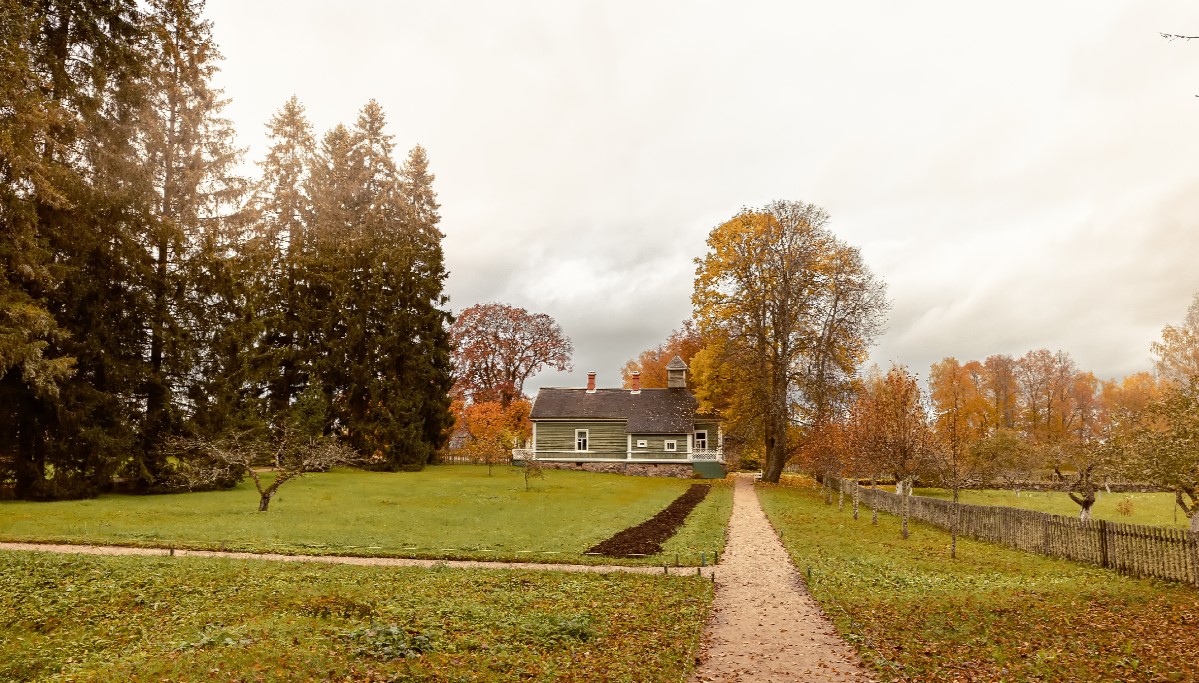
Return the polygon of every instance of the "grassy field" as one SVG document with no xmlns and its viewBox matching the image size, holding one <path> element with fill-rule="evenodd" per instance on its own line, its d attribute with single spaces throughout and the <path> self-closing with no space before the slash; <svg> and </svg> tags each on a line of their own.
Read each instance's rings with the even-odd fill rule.
<svg viewBox="0 0 1199 683">
<path fill-rule="evenodd" d="M 949 534 L 916 522 L 910 540 L 901 540 L 897 518 L 880 513 L 878 527 L 870 524 L 870 509 L 863 508 L 859 520 L 852 520 L 848 500 L 843 512 L 821 502 L 813 489 L 761 486 L 761 501 L 801 573 L 810 573 L 809 589 L 841 632 L 888 681 L 952 682 L 975 681 L 1199 681 L 1199 591 L 1187 586 L 1125 577 L 1102 569 L 1032 555 L 973 541 L 959 540 L 957 560 L 948 558 Z"/>
<path fill-rule="evenodd" d="M 401 569 L 190 558 L 98 557 L 0 551 L 0 681 L 272 681 L 329 680 L 378 681 L 679 681 L 690 669 L 712 594 L 710 580 L 651 575 L 599 574 L 498 570 Z"/>
<path fill-rule="evenodd" d="M 1173 493 L 1109 493 L 1100 491 L 1091 512 L 1095 518 L 1124 523 L 1163 526 L 1186 527 L 1189 522 L 1177 507 Z M 969 490 L 960 492 L 960 501 L 966 504 L 1015 507 L 1068 516 L 1077 517 L 1080 509 L 1064 492 L 1021 491 L 1019 497 L 1013 491 L 999 490 Z M 944 489 L 917 489 L 913 491 L 917 495 L 950 499 L 952 492 Z M 1125 514 L 1117 508 L 1125 500 L 1125 509 L 1132 514 Z"/>
<path fill-rule="evenodd" d="M 90 500 L 41 503 L 0 501 L 0 540 L 108 544 L 294 553 L 517 560 L 541 562 L 610 563 L 611 559 L 584 555 L 584 550 L 629 526 L 642 522 L 666 506 L 694 481 L 550 470 L 526 492 L 521 469 L 495 466 L 491 477 L 484 466 L 448 465 L 413 473 L 378 473 L 344 469 L 306 476 L 282 486 L 267 512 L 257 512 L 257 494 L 249 482 L 230 490 L 155 496 L 109 495 Z M 710 494 L 659 556 L 622 562 L 658 564 L 664 561 L 699 564 L 699 554 L 723 549 L 724 530 L 731 508 L 731 486 L 716 481 Z"/>
</svg>

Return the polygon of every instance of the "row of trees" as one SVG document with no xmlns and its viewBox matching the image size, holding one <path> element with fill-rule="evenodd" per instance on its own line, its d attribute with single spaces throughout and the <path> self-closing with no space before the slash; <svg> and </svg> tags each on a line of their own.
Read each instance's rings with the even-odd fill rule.
<svg viewBox="0 0 1199 683">
<path fill-rule="evenodd" d="M 1168 326 L 1154 347 L 1157 375 L 1145 372 L 1106 382 L 1079 368 L 1067 352 L 1037 349 L 1017 358 L 998 354 L 981 361 L 947 358 L 932 366 L 925 391 L 919 379 L 904 367 L 860 372 L 888 305 L 882 288 L 854 249 L 832 236 L 824 210 L 802 202 L 776 202 L 757 209 L 747 209 L 710 232 L 707 255 L 698 260 L 693 301 L 696 319 L 626 364 L 623 375 L 641 372 L 643 387 L 664 386 L 663 362 L 677 354 L 692 365 L 690 379 L 702 408 L 724 416 L 726 443 L 749 457 L 764 454 L 763 479 L 776 482 L 785 462 L 798 463 L 822 479 L 846 476 L 894 478 L 900 491 L 909 492 L 917 478 L 954 489 L 997 481 L 1011 485 L 1048 475 L 1069 492 L 1087 517 L 1098 487 L 1110 480 L 1138 481 L 1170 489 L 1198 531 L 1199 473 L 1199 411 L 1199 296 L 1181 326 Z"/>
<path fill-rule="evenodd" d="M 120 476 L 142 490 L 154 490 L 175 479 L 176 460 L 164 446 L 178 436 L 215 438 L 235 430 L 269 437 L 303 404 L 310 415 L 301 422 L 350 445 L 379 468 L 418 467 L 432 456 L 449 424 L 450 355 L 438 208 L 425 153 L 419 146 L 398 166 L 382 109 L 367 103 L 353 126 L 337 126 L 317 143 L 299 102 L 292 98 L 270 122 L 271 146 L 257 179 L 241 177 L 233 128 L 221 114 L 226 101 L 211 82 L 221 60 L 200 0 L 47 0 L 35 3 L 0 0 L 0 36 L 5 54 L 0 75 L 0 323 L 0 480 L 11 482 L 21 497 L 58 497 L 93 494 Z"/>
</svg>

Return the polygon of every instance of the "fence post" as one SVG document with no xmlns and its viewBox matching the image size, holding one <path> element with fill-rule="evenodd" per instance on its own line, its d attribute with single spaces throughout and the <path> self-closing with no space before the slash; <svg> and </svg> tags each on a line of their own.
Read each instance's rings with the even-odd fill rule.
<svg viewBox="0 0 1199 683">
<path fill-rule="evenodd" d="M 1187 547 L 1190 556 L 1192 573 L 1191 578 L 1195 586 L 1199 587 L 1199 532 L 1190 531 L 1188 528 L 1186 531 Z"/>
<path fill-rule="evenodd" d="M 1099 538 L 1100 544 L 1101 566 L 1104 568 L 1110 568 L 1110 564 L 1108 556 L 1108 537 L 1107 522 L 1104 520 L 1098 520 Z"/>
</svg>

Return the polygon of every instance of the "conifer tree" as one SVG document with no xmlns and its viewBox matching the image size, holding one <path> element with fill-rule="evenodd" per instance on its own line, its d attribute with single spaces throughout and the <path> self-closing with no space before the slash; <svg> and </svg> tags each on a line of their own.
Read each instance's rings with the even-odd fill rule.
<svg viewBox="0 0 1199 683">
<path fill-rule="evenodd" d="M 131 422 L 127 408 L 135 399 L 126 390 L 137 375 L 139 336 L 130 321 L 137 319 L 142 301 L 128 284 L 141 269 L 142 255 L 135 240 L 137 157 L 131 146 L 137 109 L 144 93 L 139 77 L 144 63 L 137 6 L 132 0 L 52 0 L 34 5 L 5 6 L 4 40 L 5 89 L 11 92 L 12 155 L 5 161 L 4 218 L 9 272 L 5 274 L 5 298 L 19 304 L 10 310 L 23 330 L 19 375 L 6 360 L 3 395 L 10 426 L 0 438 L 0 447 L 9 452 L 18 497 L 56 497 L 85 495 L 106 484 L 130 445 Z M 74 359 L 75 373 L 66 373 L 68 360 Z M 52 362 L 37 374 L 41 358 Z"/>
<path fill-rule="evenodd" d="M 253 358 L 249 376 L 257 394 L 267 396 L 266 414 L 281 415 L 304 388 L 311 373 L 310 339 L 312 315 L 302 294 L 306 283 L 304 259 L 311 246 L 312 201 L 309 194 L 311 169 L 315 152 L 313 133 L 300 101 L 294 95 L 268 123 L 271 145 L 266 157 L 260 164 L 262 174 L 251 203 L 254 220 L 253 235 L 244 253 L 249 262 L 249 298 L 254 317 L 261 328 L 261 341 L 246 350 Z"/>
<path fill-rule="evenodd" d="M 226 102 L 211 82 L 221 56 L 211 37 L 211 23 L 201 18 L 204 0 L 152 0 L 147 18 L 149 51 L 146 83 L 149 95 L 142 111 L 141 149 L 149 174 L 145 241 L 152 263 L 145 290 L 152 303 L 146 324 L 149 343 L 147 372 L 144 381 L 146 413 L 141 426 L 142 448 L 130 471 L 131 476 L 147 486 L 162 478 L 166 459 L 161 449 L 167 435 L 179 432 L 193 405 L 187 398 L 204 394 L 194 386 L 204 382 L 197 369 L 215 363 L 212 347 L 233 315 L 213 304 L 233 298 L 223 262 L 229 236 L 221 230 L 221 217 L 243 189 L 243 183 L 231 173 L 241 154 L 233 145 L 233 127 L 220 113 Z"/>
<path fill-rule="evenodd" d="M 324 138 L 319 164 L 313 170 L 314 248 L 308 259 L 311 297 L 325 303 L 316 376 L 327 392 L 336 428 L 379 469 L 420 468 L 429 461 L 452 421 L 449 411 L 449 349 L 443 284 L 445 276 L 435 195 L 424 152 L 417 148 L 402 171 L 394 165 L 392 136 L 385 132 L 385 115 L 374 100 L 363 108 L 352 132 L 339 125 Z"/>
<path fill-rule="evenodd" d="M 0 117 L 0 462 L 20 463 L 26 482 L 41 476 L 34 469 L 32 447 L 40 438 L 33 420 L 38 408 L 56 401 L 61 384 L 73 373 L 74 358 L 52 352 L 51 343 L 61 341 L 64 334 L 40 294 L 53 285 L 48 253 L 38 219 L 38 206 L 42 203 L 60 206 L 66 200 L 55 185 L 56 168 L 44 158 L 40 148 L 57 113 L 43 95 L 30 53 L 38 26 L 31 9 L 13 0 L 0 1 L 0 41 L 5 59 L 0 60 L 0 101 L 8 103 L 7 115 Z M 0 471 L 0 480 L 16 473 Z"/>
</svg>

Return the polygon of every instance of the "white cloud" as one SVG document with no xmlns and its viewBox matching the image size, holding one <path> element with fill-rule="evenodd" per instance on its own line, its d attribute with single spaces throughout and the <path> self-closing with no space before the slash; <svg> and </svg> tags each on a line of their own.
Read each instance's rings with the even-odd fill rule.
<svg viewBox="0 0 1199 683">
<path fill-rule="evenodd" d="M 895 307 L 874 359 L 903 361 L 919 372 L 941 357 L 977 358 L 1045 346 L 1070 351 L 1082 366 L 1107 377 L 1149 367 L 1148 346 L 1165 324 L 1179 321 L 1199 283 L 1195 188 L 1199 181 L 1199 43 L 1161 40 L 1158 31 L 1199 33 L 1199 5 L 1109 0 L 1081 3 L 1010 2 L 992 6 L 958 2 L 720 3 L 670 2 L 350 3 L 209 1 L 209 15 L 227 59 L 221 81 L 234 101 L 228 111 L 254 154 L 261 154 L 264 121 L 293 93 L 304 102 L 318 131 L 351 120 L 372 96 L 384 105 L 400 150 L 419 143 L 428 149 L 440 196 L 453 308 L 495 299 L 553 315 L 576 343 L 575 374 L 539 376 L 535 383 L 578 384 L 590 368 L 613 381 L 623 361 L 659 341 L 689 313 L 693 258 L 702 254 L 707 231 L 742 208 L 777 199 L 801 199 L 827 207 L 839 236 L 860 247 L 873 270 L 887 282 Z"/>
</svg>

